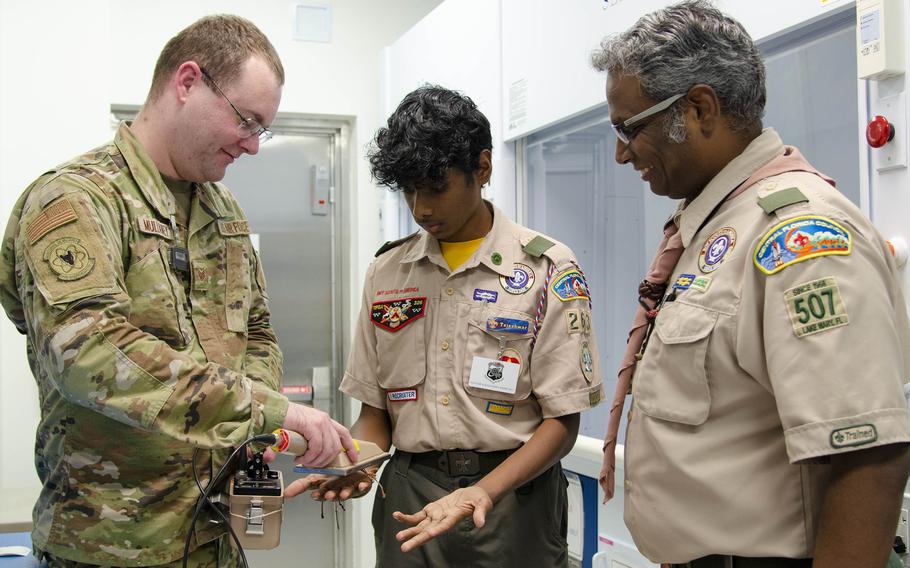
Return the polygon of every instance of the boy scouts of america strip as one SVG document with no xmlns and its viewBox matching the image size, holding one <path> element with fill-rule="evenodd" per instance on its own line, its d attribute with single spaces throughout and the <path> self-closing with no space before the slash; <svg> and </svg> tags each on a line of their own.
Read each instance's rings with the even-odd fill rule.
<svg viewBox="0 0 910 568">
<path fill-rule="evenodd" d="M 138 221 L 138 227 L 141 233 L 157 235 L 169 240 L 172 238 L 171 233 L 171 229 L 165 224 L 155 219 L 147 217 L 140 217 Z"/>
<path fill-rule="evenodd" d="M 42 237 L 52 230 L 77 219 L 77 215 L 71 204 L 66 199 L 61 201 L 43 210 L 30 224 L 26 232 L 30 244 L 34 244 Z"/>
<path fill-rule="evenodd" d="M 248 221 L 234 220 L 236 221 L 219 221 L 218 223 L 219 231 L 222 236 L 235 236 L 248 235 L 250 234 L 250 230 Z"/>
</svg>

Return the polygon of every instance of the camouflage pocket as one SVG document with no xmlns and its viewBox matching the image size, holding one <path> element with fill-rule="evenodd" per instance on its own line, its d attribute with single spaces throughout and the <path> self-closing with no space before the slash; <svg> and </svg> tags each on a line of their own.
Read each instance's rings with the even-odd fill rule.
<svg viewBox="0 0 910 568">
<path fill-rule="evenodd" d="M 172 272 L 167 261 L 167 247 L 163 244 L 144 256 L 130 267 L 125 279 L 128 292 L 132 300 L 129 321 L 135 326 L 175 347 L 181 347 L 186 345 L 188 335 L 183 328 L 187 325 L 184 304 L 182 300 L 183 291 Z"/>
<path fill-rule="evenodd" d="M 246 333 L 251 300 L 251 283 L 250 254 L 242 241 L 235 239 L 226 239 L 226 246 L 227 255 L 226 262 L 226 273 L 225 309 L 226 321 L 228 330 L 238 333 Z"/>
</svg>

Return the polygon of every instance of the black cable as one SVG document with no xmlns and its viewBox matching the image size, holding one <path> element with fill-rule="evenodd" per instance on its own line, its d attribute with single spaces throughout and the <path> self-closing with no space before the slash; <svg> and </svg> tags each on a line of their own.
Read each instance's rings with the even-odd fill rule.
<svg viewBox="0 0 910 568">
<path fill-rule="evenodd" d="M 244 549 L 230 523 L 230 519 L 225 516 L 223 511 L 210 501 L 206 500 L 209 504 L 211 509 L 217 513 L 225 524 L 232 538 L 236 544 L 242 560 L 242 566 L 245 568 L 250 568 L 246 557 Z M 193 451 L 193 458 L 192 467 L 194 480 L 201 495 L 206 494 L 199 479 L 196 467 L 196 457 L 198 453 L 198 447 Z"/>
<path fill-rule="evenodd" d="M 255 442 L 259 442 L 271 445 L 277 442 L 276 437 L 272 434 L 261 434 L 263 435 L 254 436 L 241 443 L 231 454 L 219 470 L 217 474 L 211 478 L 197 501 L 196 507 L 192 517 L 189 530 L 186 537 L 182 561 L 182 568 L 186 568 L 188 559 L 190 543 L 195 532 L 195 524 L 206 503 L 211 504 L 209 500 L 211 491 L 222 482 L 228 467 L 234 460 L 241 450 L 245 449 L 248 444 Z M 193 462 L 194 472 L 194 476 L 197 475 L 195 471 L 195 459 Z M 201 487 L 197 477 L 197 486 Z M 229 522 L 227 527 L 230 529 Z"/>
</svg>

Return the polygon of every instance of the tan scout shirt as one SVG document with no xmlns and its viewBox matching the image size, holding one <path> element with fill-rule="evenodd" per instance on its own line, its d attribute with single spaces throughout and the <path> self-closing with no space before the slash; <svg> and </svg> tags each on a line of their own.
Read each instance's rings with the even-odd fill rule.
<svg viewBox="0 0 910 568">
<path fill-rule="evenodd" d="M 44 487 L 35 508 L 34 542 L 43 550 L 76 561 L 99 565 L 146 566 L 179 559 L 198 492 L 191 468 L 194 447 L 224 448 L 281 425 L 289 402 L 278 391 L 283 361 L 270 323 L 261 268 L 240 207 L 225 187 L 214 183 L 197 184 L 189 219 L 189 235 L 174 236 L 170 219 L 176 208 L 154 165 L 126 125 L 121 125 L 113 142 L 55 168 L 32 183 L 15 206 L 3 242 L 0 269 L 0 302 L 18 330 L 27 335 L 28 359 L 39 389 L 42 414 L 36 441 L 36 469 Z M 171 262 L 170 250 L 186 242 L 190 272 L 182 278 Z M 207 511 L 197 526 L 198 543 L 208 541 L 224 530 L 211 523 Z M 197 461 L 203 479 L 209 477 L 209 452 L 204 452 Z"/>
<path fill-rule="evenodd" d="M 435 238 L 424 232 L 379 257 L 371 264 L 365 279 L 362 308 L 351 355 L 340 390 L 369 405 L 387 410 L 392 420 L 394 446 L 409 452 L 455 449 L 486 451 L 514 449 L 529 439 L 543 419 L 580 412 L 596 405 L 602 399 L 602 382 L 587 290 L 571 249 L 557 242 L 540 254 L 531 254 L 522 249 L 540 235 L 510 220 L 493 205 L 494 225 L 474 255 L 451 274 Z M 512 393 L 493 390 L 508 378 L 471 386 L 471 372 L 474 365 L 486 372 L 492 359 L 521 365 Z M 536 341 L 537 313 L 543 301 Z"/>
<path fill-rule="evenodd" d="M 710 182 L 701 194 L 682 211 L 680 228 L 685 249 L 669 282 L 677 287 L 674 301 L 665 301 L 633 380 L 633 407 L 627 433 L 625 463 L 625 519 L 639 549 L 654 562 L 681 563 L 710 554 L 797 557 L 812 557 L 828 472 L 826 456 L 910 440 L 910 422 L 901 386 L 910 378 L 907 356 L 910 346 L 906 309 L 890 253 L 869 220 L 839 192 L 813 173 L 791 172 L 764 179 L 728 201 L 725 196 L 784 150 L 778 135 L 768 128 Z M 759 201 L 775 194 L 778 203 L 792 203 L 766 214 Z"/>
</svg>

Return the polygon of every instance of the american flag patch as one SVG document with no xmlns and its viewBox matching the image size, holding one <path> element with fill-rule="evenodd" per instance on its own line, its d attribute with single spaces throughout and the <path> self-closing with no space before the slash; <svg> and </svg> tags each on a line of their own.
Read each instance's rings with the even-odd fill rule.
<svg viewBox="0 0 910 568">
<path fill-rule="evenodd" d="M 77 219 L 78 217 L 71 204 L 66 200 L 62 200 L 57 203 L 50 206 L 43 210 L 30 224 L 26 232 L 30 244 L 34 244 L 38 240 L 52 230 Z"/>
</svg>

